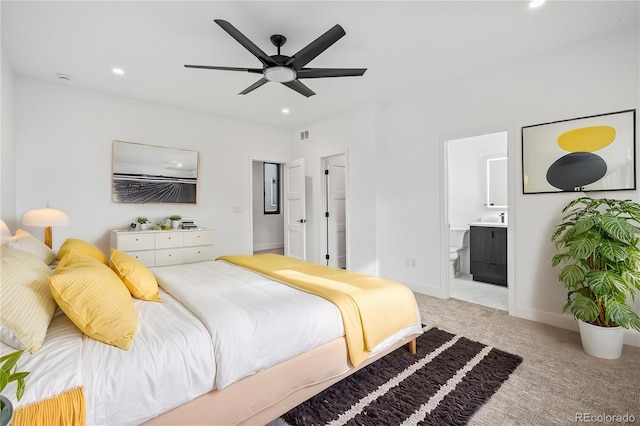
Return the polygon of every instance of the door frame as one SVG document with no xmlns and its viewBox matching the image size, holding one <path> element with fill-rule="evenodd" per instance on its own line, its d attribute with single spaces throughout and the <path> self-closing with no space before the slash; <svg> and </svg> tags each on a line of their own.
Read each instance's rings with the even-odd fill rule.
<svg viewBox="0 0 640 426">
<path fill-rule="evenodd" d="M 318 249 L 319 257 L 318 261 L 322 263 L 326 263 L 324 256 L 327 246 L 327 222 L 324 218 L 327 206 L 326 205 L 328 195 L 326 186 L 324 183 L 324 172 L 328 159 L 333 157 L 344 156 L 345 170 L 344 184 L 345 196 L 345 222 L 346 226 L 345 237 L 345 255 L 346 259 L 345 264 L 346 271 L 350 269 L 350 242 L 349 234 L 350 230 L 349 221 L 349 160 L 348 151 L 337 153 L 330 155 L 322 156 L 320 159 L 321 195 L 321 200 L 318 217 L 320 218 L 319 235 L 319 244 Z"/>
<path fill-rule="evenodd" d="M 253 166 L 254 162 L 265 163 L 272 163 L 277 164 L 281 169 L 281 180 L 283 179 L 282 168 L 286 161 L 278 160 L 268 160 L 251 157 L 249 159 L 249 180 L 250 186 L 248 207 L 249 215 L 249 222 L 251 230 L 249 234 L 249 246 L 252 254 L 254 247 L 254 234 L 255 230 L 254 227 L 253 200 L 254 202 L 255 189 L 253 183 Z M 283 207 L 283 194 L 280 194 L 281 200 L 281 210 Z M 283 182 L 280 182 L 280 187 L 283 188 Z M 284 221 L 284 213 L 283 215 L 283 223 Z M 259 192 L 262 192 L 261 188 Z"/>
<path fill-rule="evenodd" d="M 450 140 L 465 138 L 507 131 L 507 153 L 508 171 L 507 193 L 508 201 L 507 250 L 508 313 L 514 316 L 516 309 L 516 296 L 517 286 L 515 280 L 517 266 L 515 256 L 515 226 L 517 219 L 515 214 L 516 208 L 516 200 L 515 193 L 517 185 L 516 174 L 516 166 L 519 149 L 519 141 L 516 137 L 515 127 L 513 123 L 503 123 L 490 126 L 463 131 L 453 132 L 445 134 L 440 137 L 440 158 L 442 158 L 440 196 L 440 230 L 441 252 L 440 265 L 440 297 L 446 299 L 450 298 L 449 259 L 449 210 L 448 153 L 447 147 Z"/>
</svg>

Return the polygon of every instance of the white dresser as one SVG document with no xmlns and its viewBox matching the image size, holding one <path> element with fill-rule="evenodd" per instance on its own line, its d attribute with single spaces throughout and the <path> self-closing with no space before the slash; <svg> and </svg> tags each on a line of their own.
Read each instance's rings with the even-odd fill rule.
<svg viewBox="0 0 640 426">
<path fill-rule="evenodd" d="M 213 230 L 195 229 L 193 230 L 132 231 L 120 230 L 112 230 L 110 236 L 110 243 L 111 247 L 126 253 L 137 259 L 147 267 L 162 266 L 202 261 L 213 260 L 214 253 L 213 246 Z"/>
</svg>

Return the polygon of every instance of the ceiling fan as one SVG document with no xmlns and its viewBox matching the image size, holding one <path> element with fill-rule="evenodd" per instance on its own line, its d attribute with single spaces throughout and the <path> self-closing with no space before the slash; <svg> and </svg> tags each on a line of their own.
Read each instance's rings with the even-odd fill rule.
<svg viewBox="0 0 640 426">
<path fill-rule="evenodd" d="M 278 34 L 272 35 L 270 39 L 277 49 L 277 55 L 268 55 L 226 20 L 216 19 L 216 23 L 250 52 L 259 59 L 263 66 L 262 68 L 251 68 L 229 67 L 198 65 L 183 65 L 187 68 L 193 68 L 234 71 L 242 71 L 251 73 L 262 74 L 262 78 L 238 94 L 245 95 L 268 82 L 278 82 L 307 97 L 315 95 L 313 91 L 299 81 L 300 79 L 354 76 L 362 76 L 367 69 L 363 68 L 304 68 L 307 64 L 346 34 L 343 28 L 337 24 L 298 52 L 292 56 L 280 55 L 280 48 L 286 43 L 286 37 Z"/>
</svg>

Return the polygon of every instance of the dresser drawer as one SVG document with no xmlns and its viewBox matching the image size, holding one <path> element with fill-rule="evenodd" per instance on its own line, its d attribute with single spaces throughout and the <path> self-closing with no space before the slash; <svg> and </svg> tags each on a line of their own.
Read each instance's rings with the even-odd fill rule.
<svg viewBox="0 0 640 426">
<path fill-rule="evenodd" d="M 122 251 L 128 252 L 142 250 L 154 250 L 154 233 L 149 233 L 137 232 L 133 232 L 117 234 L 116 242 L 116 249 Z"/>
<path fill-rule="evenodd" d="M 198 262 L 202 261 L 213 260 L 214 254 L 213 245 L 209 245 L 205 246 L 185 247 L 184 250 L 184 262 L 187 263 Z"/>
<path fill-rule="evenodd" d="M 174 248 L 170 249 L 155 250 L 155 266 L 164 266 L 171 265 L 180 264 L 184 263 L 184 252 L 182 248 Z"/>
<path fill-rule="evenodd" d="M 183 236 L 184 232 L 161 231 L 155 234 L 155 249 L 173 248 L 182 247 L 183 245 Z"/>
<path fill-rule="evenodd" d="M 184 232 L 184 246 L 194 246 L 213 245 L 213 231 L 205 230 L 193 230 Z"/>
<path fill-rule="evenodd" d="M 139 261 L 147 267 L 151 267 L 155 266 L 155 250 L 145 250 L 147 251 L 142 251 L 124 252 Z"/>
</svg>

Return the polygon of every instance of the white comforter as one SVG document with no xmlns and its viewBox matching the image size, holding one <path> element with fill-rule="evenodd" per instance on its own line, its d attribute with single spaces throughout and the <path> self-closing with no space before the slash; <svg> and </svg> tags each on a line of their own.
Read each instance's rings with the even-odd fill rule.
<svg viewBox="0 0 640 426">
<path fill-rule="evenodd" d="M 147 302 L 134 299 L 138 317 L 138 328 L 130 351 L 124 351 L 86 337 L 60 312 L 53 318 L 43 347 L 34 354 L 24 353 L 19 363 L 20 371 L 30 371 L 24 396 L 20 402 L 13 401 L 17 407 L 47 398 L 79 386 L 85 386 L 87 425 L 124 425 L 139 424 L 216 388 L 221 389 L 239 379 L 276 364 L 343 335 L 343 328 L 340 313 L 333 304 L 321 298 L 272 281 L 257 274 L 223 262 L 210 262 L 152 268 L 162 288 L 160 292 L 163 303 Z M 400 331 L 379 345 L 374 352 L 382 350 L 401 338 L 421 331 L 419 320 L 416 325 Z M 5 354 L 14 350 L 0 343 L 0 353 Z M 14 382 L 2 393 L 14 396 Z"/>
<path fill-rule="evenodd" d="M 23 353 L 19 363 L 20 371 L 30 371 L 24 395 L 19 403 L 13 399 L 14 406 L 18 407 L 50 397 L 79 386 L 84 386 L 86 406 L 87 425 L 133 425 L 141 423 L 213 389 L 216 369 L 210 335 L 201 322 L 179 302 L 161 290 L 162 303 L 146 302 L 134 299 L 138 317 L 138 327 L 135 340 L 128 352 L 99 342 L 87 337 L 62 313 L 55 317 L 50 325 L 44 345 L 35 354 Z M 4 354 L 14 351 L 11 347 L 2 344 L 0 352 Z M 14 388 L 7 387 L 6 395 L 15 395 Z"/>
<path fill-rule="evenodd" d="M 322 298 L 273 281 L 258 274 L 221 261 L 152 268 L 161 287 L 169 292 L 200 318 L 208 330 L 214 343 L 217 368 L 216 387 L 221 389 L 246 376 L 296 356 L 318 346 L 344 335 L 340 312 L 335 305 Z"/>
</svg>

